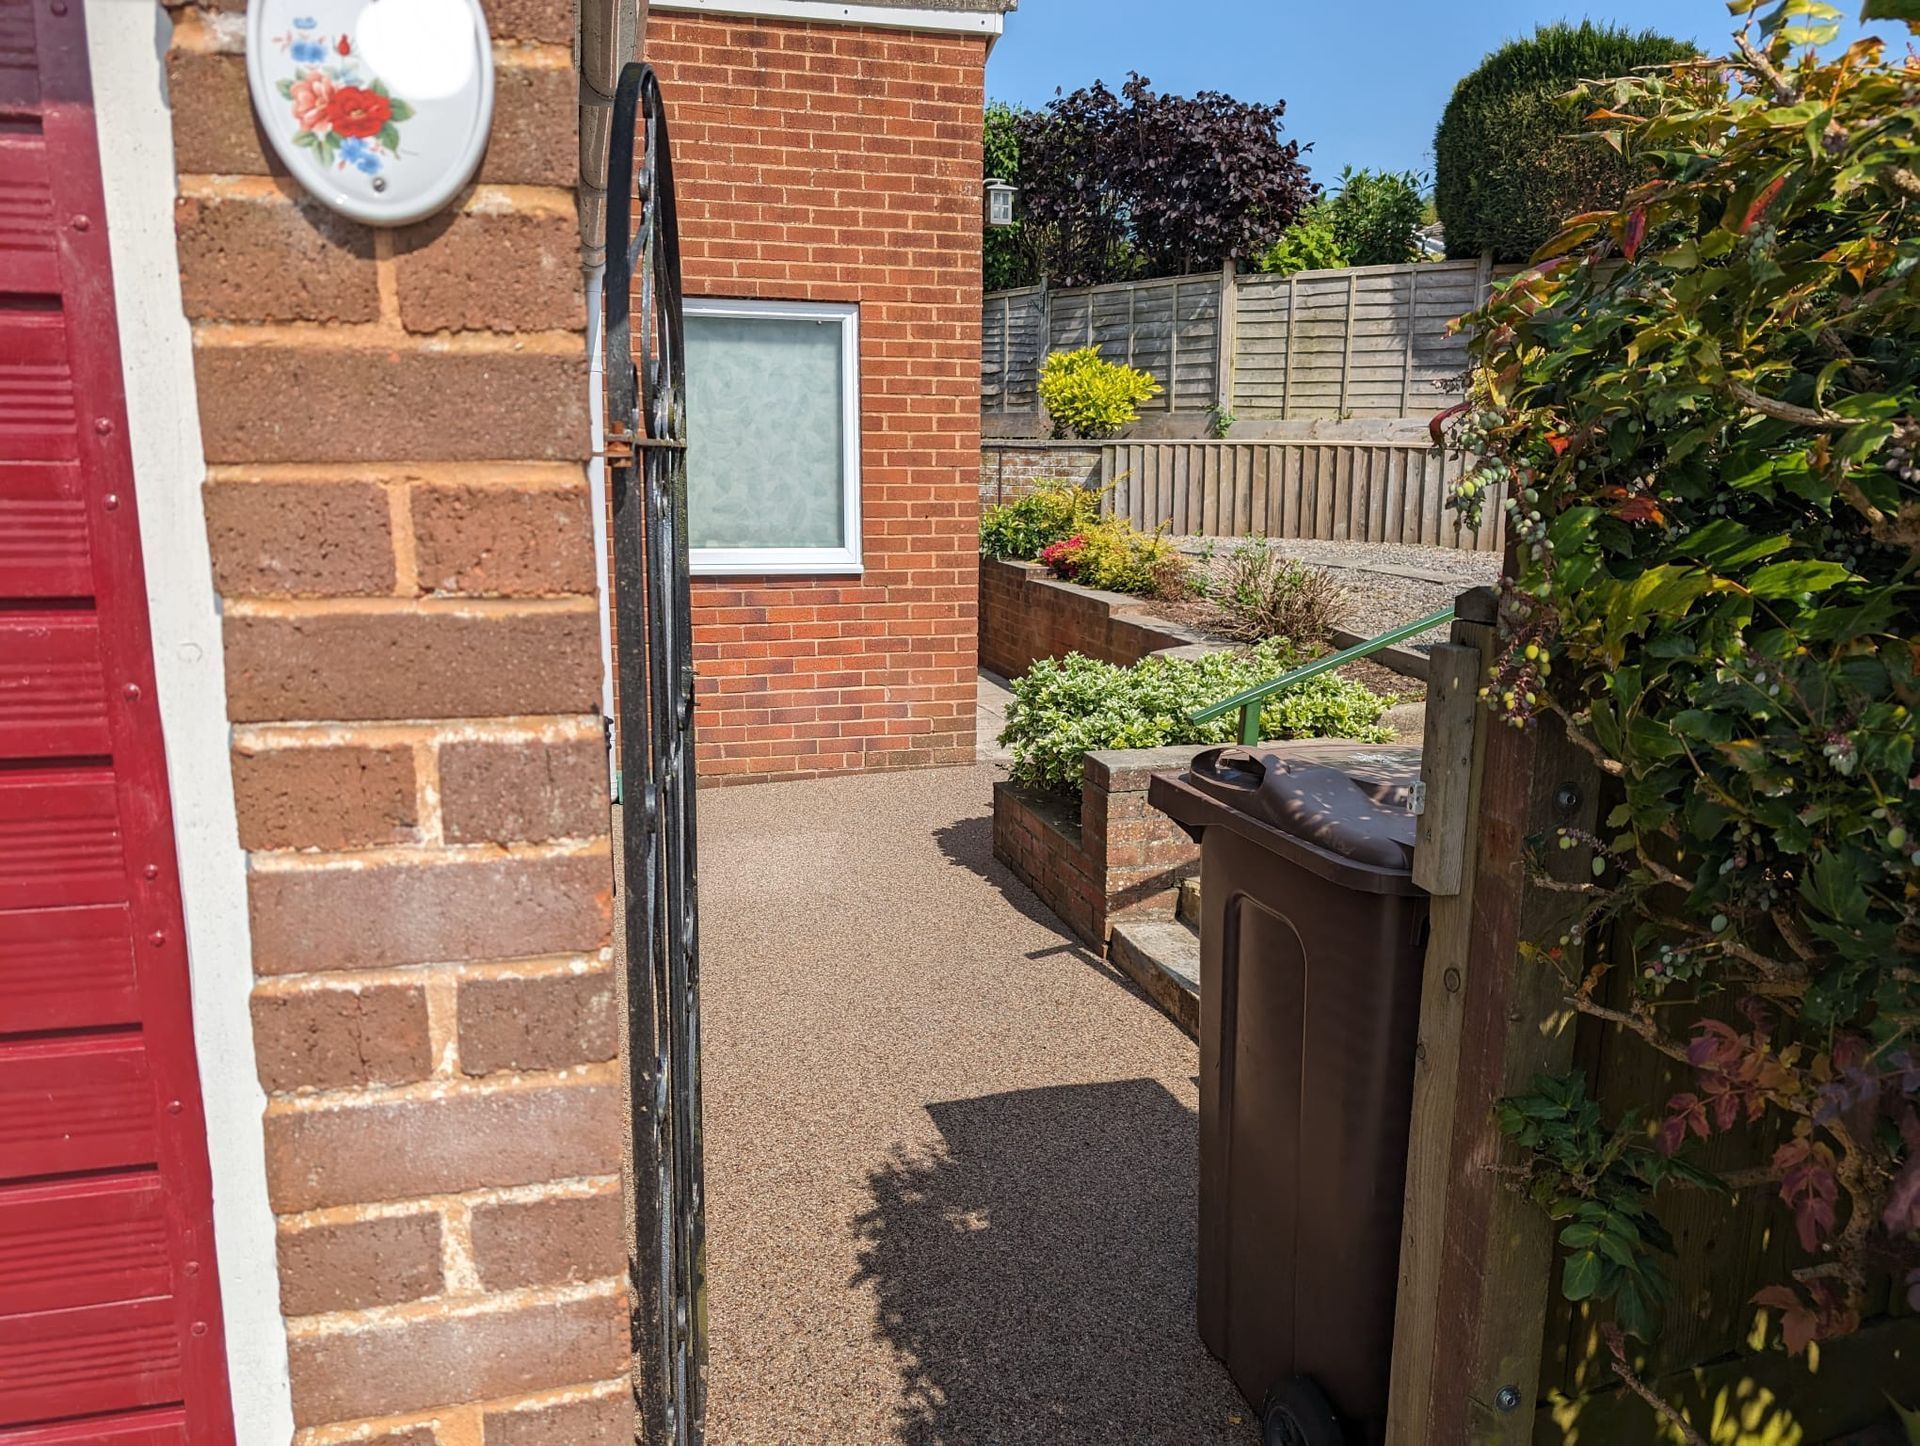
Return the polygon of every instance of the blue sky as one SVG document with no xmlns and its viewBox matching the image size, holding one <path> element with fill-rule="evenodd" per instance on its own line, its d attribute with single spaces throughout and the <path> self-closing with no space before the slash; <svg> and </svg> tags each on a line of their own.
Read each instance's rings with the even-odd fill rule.
<svg viewBox="0 0 1920 1446">
<path fill-rule="evenodd" d="M 1100 78 L 1116 88 L 1131 68 L 1145 75 L 1162 91 L 1221 90 L 1244 99 L 1285 99 L 1288 135 L 1314 145 L 1307 158 L 1314 179 L 1329 183 L 1344 166 L 1430 172 L 1433 130 L 1457 80 L 1494 47 L 1549 20 L 1587 18 L 1640 29 L 1654 27 L 1719 54 L 1733 27 L 1723 0 L 1605 0 L 1590 6 L 1504 0 L 1435 3 L 1429 0 L 1061 0 L 1021 0 L 989 62 L 987 97 L 1040 106 L 1060 87 L 1070 90 Z"/>
</svg>

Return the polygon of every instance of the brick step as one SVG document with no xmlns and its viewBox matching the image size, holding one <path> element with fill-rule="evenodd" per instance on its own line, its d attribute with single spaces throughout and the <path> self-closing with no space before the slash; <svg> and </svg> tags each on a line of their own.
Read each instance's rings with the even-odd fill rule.
<svg viewBox="0 0 1920 1446">
<path fill-rule="evenodd" d="M 1156 1005 L 1190 1035 L 1197 1038 L 1199 1015 L 1200 941 L 1193 927 L 1179 920 L 1128 919 L 1113 924 L 1109 944 L 1109 960 L 1140 987 Z"/>
<path fill-rule="evenodd" d="M 1184 879 L 1180 882 L 1176 906 L 1176 917 L 1195 930 L 1200 927 L 1201 879 L 1196 875 Z"/>
</svg>

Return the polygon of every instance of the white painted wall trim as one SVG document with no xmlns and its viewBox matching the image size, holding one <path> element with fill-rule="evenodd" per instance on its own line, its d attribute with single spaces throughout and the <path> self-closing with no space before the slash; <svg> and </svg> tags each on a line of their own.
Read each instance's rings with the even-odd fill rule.
<svg viewBox="0 0 1920 1446">
<path fill-rule="evenodd" d="M 937 32 L 963 32 L 997 39 L 1004 31 L 1004 16 L 1000 12 L 963 9 L 923 9 L 914 7 L 841 3 L 837 0 L 651 0 L 652 11 L 694 11 L 718 15 L 765 18 Z"/>
<path fill-rule="evenodd" d="M 249 1446 L 287 1442 L 293 1433 L 285 1333 L 280 1311 L 274 1218 L 268 1201 L 262 1121 L 265 1097 L 257 1079 L 249 1005 L 252 975 L 244 858 L 238 844 L 230 762 L 222 641 L 201 501 L 204 473 L 189 327 L 183 313 L 173 217 L 175 175 L 164 65 L 172 30 L 166 11 L 151 0 L 85 0 L 88 42 L 157 681 L 188 939 L 196 1052 L 207 1126 L 217 1257 L 237 1441 Z"/>
</svg>

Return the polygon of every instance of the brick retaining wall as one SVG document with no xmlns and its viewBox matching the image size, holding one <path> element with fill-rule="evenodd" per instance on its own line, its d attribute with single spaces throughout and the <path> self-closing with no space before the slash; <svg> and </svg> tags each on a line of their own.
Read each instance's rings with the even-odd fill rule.
<svg viewBox="0 0 1920 1446">
<path fill-rule="evenodd" d="M 1078 804 L 1002 782 L 994 786 L 993 853 L 1019 877 L 1085 942 L 1103 951 L 1113 921 L 1128 914 L 1172 916 L 1181 879 L 1197 875 L 1200 849 L 1171 820 L 1147 803 L 1147 788 L 1152 774 L 1183 769 L 1199 749 L 1190 746 L 1153 749 L 1093 751 L 1085 755 L 1082 793 Z"/>
<path fill-rule="evenodd" d="M 1097 487 L 1101 454 L 1097 447 L 1030 442 L 1014 444 L 983 442 L 980 461 L 979 494 L 983 507 L 1013 500 L 1032 491 L 1041 480 L 1063 479 L 1088 487 Z"/>
<path fill-rule="evenodd" d="M 979 666 L 1008 678 L 1020 677 L 1035 660 L 1074 653 L 1127 666 L 1163 649 L 1206 643 L 1201 634 L 1150 614 L 1147 599 L 1090 589 L 1056 579 L 1046 568 L 1034 563 L 980 558 Z"/>
</svg>

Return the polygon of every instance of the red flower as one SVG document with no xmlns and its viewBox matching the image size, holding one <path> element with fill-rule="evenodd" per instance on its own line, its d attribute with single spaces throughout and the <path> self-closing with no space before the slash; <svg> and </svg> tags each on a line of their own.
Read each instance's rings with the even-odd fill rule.
<svg viewBox="0 0 1920 1446">
<path fill-rule="evenodd" d="M 350 54 L 350 44 L 349 37 L 343 34 L 338 41 L 336 48 L 338 54 L 344 57 Z"/>
<path fill-rule="evenodd" d="M 391 104 L 387 97 L 373 91 L 357 87 L 343 86 L 334 90 L 328 106 L 328 118 L 335 132 L 343 137 L 365 138 L 377 135 L 391 117 Z"/>
</svg>

